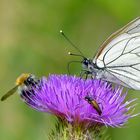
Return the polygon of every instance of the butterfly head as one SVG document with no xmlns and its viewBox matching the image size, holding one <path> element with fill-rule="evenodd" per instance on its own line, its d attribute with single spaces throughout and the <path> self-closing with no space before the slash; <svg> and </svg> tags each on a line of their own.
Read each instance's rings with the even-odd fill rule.
<svg viewBox="0 0 140 140">
<path fill-rule="evenodd" d="M 85 70 L 89 70 L 89 65 L 92 69 L 92 60 L 89 59 L 84 57 L 82 61 L 82 66 Z"/>
<path fill-rule="evenodd" d="M 86 73 L 91 74 L 94 76 L 96 76 L 99 70 L 99 69 L 95 63 L 93 63 L 93 61 L 91 59 L 87 58 L 84 57 L 82 61 L 82 66 L 84 71 L 85 69 Z"/>
</svg>

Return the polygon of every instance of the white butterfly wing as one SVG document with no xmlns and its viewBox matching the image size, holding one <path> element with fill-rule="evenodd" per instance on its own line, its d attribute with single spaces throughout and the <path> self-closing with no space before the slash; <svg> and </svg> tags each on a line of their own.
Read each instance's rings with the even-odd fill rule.
<svg viewBox="0 0 140 140">
<path fill-rule="evenodd" d="M 118 31 L 112 35 L 104 42 L 93 61 L 99 68 L 104 68 L 104 69 L 108 75 L 112 75 L 116 78 L 120 80 L 123 84 L 124 85 L 126 85 L 131 88 L 140 90 L 140 18 L 137 18 Z M 112 81 L 109 76 L 106 75 L 106 80 L 111 81 Z"/>
</svg>

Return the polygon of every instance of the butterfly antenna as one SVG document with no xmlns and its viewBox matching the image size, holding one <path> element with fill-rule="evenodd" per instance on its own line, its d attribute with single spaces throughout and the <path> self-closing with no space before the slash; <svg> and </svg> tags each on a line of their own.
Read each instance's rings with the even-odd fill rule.
<svg viewBox="0 0 140 140">
<path fill-rule="evenodd" d="M 85 58 L 84 56 L 80 54 L 76 54 L 69 52 L 68 51 L 68 55 L 79 56 Z"/>
<path fill-rule="evenodd" d="M 80 55 L 72 54 L 76 56 L 81 56 L 85 58 L 84 55 L 76 45 L 70 40 L 62 30 L 60 30 L 60 32 L 65 39 L 78 51 L 81 55 Z M 72 55 L 71 53 L 70 55 Z"/>
</svg>

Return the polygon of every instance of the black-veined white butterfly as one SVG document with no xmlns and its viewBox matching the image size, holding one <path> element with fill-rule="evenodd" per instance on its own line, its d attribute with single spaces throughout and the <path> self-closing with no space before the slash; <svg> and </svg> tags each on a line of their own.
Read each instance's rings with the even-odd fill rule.
<svg viewBox="0 0 140 140">
<path fill-rule="evenodd" d="M 93 76 L 94 78 L 99 79 L 119 84 L 129 88 L 135 89 L 136 90 L 140 90 L 140 17 L 138 17 L 116 32 L 111 35 L 101 46 L 99 50 L 95 56 L 94 59 L 89 59 L 84 57 L 80 50 L 79 52 L 82 54 L 80 54 L 83 58 L 82 65 L 84 70 Z M 71 43 L 75 48 L 77 47 L 75 46 Z M 60 32 L 64 35 L 62 31 Z"/>
</svg>

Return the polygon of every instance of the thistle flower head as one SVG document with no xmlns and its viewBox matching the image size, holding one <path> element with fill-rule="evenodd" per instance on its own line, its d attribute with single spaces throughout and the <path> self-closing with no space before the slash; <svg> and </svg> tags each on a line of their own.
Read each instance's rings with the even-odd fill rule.
<svg viewBox="0 0 140 140">
<path fill-rule="evenodd" d="M 107 126 L 118 127 L 123 126 L 132 115 L 128 113 L 128 112 L 135 107 L 130 105 L 134 100 L 127 101 L 125 102 L 126 93 L 122 94 L 123 88 L 117 86 L 113 88 L 111 84 L 100 80 L 92 79 L 83 80 L 74 76 L 60 75 L 50 75 L 48 78 L 44 77 L 40 79 L 40 83 L 33 87 L 29 89 L 23 89 L 20 95 L 23 100 L 28 105 L 32 108 L 36 109 L 36 110 L 53 114 L 59 118 L 73 125 L 79 125 L 85 128 L 88 128 L 96 125 L 97 124 L 101 126 Z M 87 96 L 89 100 L 87 100 Z"/>
</svg>

